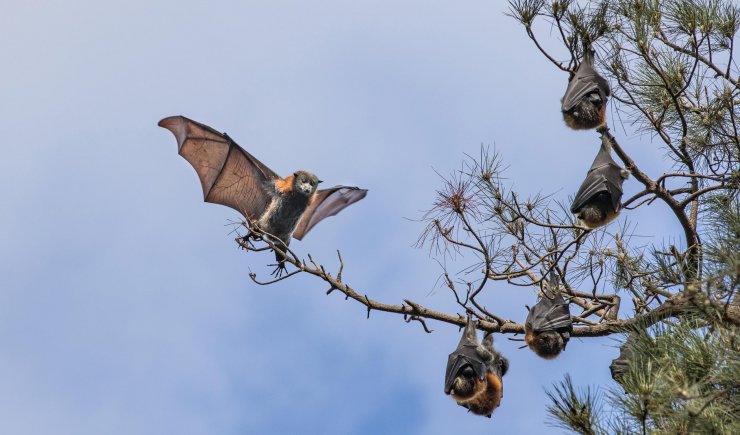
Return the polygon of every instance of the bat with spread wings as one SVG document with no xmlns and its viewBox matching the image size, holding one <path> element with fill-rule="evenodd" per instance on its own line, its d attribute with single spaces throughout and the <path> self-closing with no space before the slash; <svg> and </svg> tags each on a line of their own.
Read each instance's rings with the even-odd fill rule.
<svg viewBox="0 0 740 435">
<path fill-rule="evenodd" d="M 498 352 L 494 350 L 492 334 L 488 333 L 484 338 L 482 343 L 478 343 L 476 328 L 476 321 L 469 317 L 460 341 L 455 351 L 449 355 L 445 379 L 445 394 L 451 395 L 456 402 L 473 413 L 486 416 L 490 418 L 492 413 L 500 404 L 503 394 L 502 378 L 507 372 L 509 365 L 509 361 Z"/>
<path fill-rule="evenodd" d="M 629 171 L 622 168 L 611 158 L 611 146 L 608 136 L 602 133 L 602 143 L 599 151 L 593 162 L 572 203 L 571 210 L 583 225 L 590 229 L 594 229 L 607 224 L 617 217 L 621 210 L 622 185 L 629 175 Z"/>
<path fill-rule="evenodd" d="M 562 100 L 561 109 L 565 123 L 571 128 L 578 130 L 595 128 L 604 123 L 605 119 L 607 98 L 610 94 L 610 89 L 608 83 L 594 68 L 594 52 L 590 49 L 586 49 L 582 60 L 574 75 L 570 78 L 568 86 Z"/>
<path fill-rule="evenodd" d="M 525 341 L 531 350 L 541 357 L 547 359 L 554 359 L 565 349 L 572 330 L 572 321 L 568 304 L 564 299 L 558 288 L 558 277 L 552 272 L 547 287 L 542 289 L 542 296 L 536 304 L 530 309 L 525 322 Z"/>
<path fill-rule="evenodd" d="M 205 125 L 181 116 L 163 118 L 158 125 L 171 131 L 177 140 L 179 154 L 193 166 L 201 182 L 205 201 L 230 207 L 243 214 L 251 225 L 256 225 L 262 233 L 271 236 L 275 246 L 284 252 L 289 244 L 292 237 L 300 240 L 319 222 L 327 217 L 335 215 L 346 207 L 364 198 L 368 191 L 357 187 L 340 186 L 317 190 L 320 181 L 314 174 L 304 171 L 298 171 L 283 179 L 233 141 L 226 133 L 221 133 Z M 278 266 L 276 273 L 282 272 L 285 267 L 285 257 L 275 250 Z"/>
</svg>

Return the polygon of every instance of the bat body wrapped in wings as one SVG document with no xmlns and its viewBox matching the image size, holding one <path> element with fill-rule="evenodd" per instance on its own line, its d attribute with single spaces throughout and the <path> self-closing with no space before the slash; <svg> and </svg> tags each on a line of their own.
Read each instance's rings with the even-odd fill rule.
<svg viewBox="0 0 740 435">
<path fill-rule="evenodd" d="M 568 304 L 560 293 L 558 286 L 558 280 L 556 274 L 552 273 L 548 284 L 549 292 L 543 288 L 541 298 L 529 311 L 525 324 L 525 341 L 531 350 L 541 357 L 547 359 L 554 359 L 565 349 L 572 330 L 572 321 Z"/>
<path fill-rule="evenodd" d="M 240 212 L 261 231 L 276 238 L 275 245 L 283 250 L 287 249 L 292 237 L 300 240 L 322 219 L 335 215 L 344 208 L 364 198 L 368 191 L 357 187 L 337 186 L 328 189 L 316 190 L 320 181 L 314 174 L 304 171 L 298 171 L 288 177 L 282 178 L 234 142 L 227 134 L 219 132 L 205 125 L 181 116 L 163 118 L 158 125 L 171 131 L 177 140 L 179 154 L 193 166 L 201 182 L 205 201 L 230 207 Z M 276 251 L 279 268 L 284 267 L 284 258 Z"/>
<path fill-rule="evenodd" d="M 610 94 L 610 89 L 608 83 L 594 68 L 594 52 L 587 48 L 581 63 L 575 73 L 570 79 L 567 89 L 562 100 L 561 109 L 565 123 L 571 128 L 578 130 L 595 128 L 604 123 L 605 119 L 607 98 Z"/>
<path fill-rule="evenodd" d="M 509 361 L 493 348 L 493 336 L 489 332 L 484 338 L 482 344 L 477 341 L 476 323 L 472 318 L 468 318 L 462 337 L 455 351 L 449 355 L 445 379 L 445 394 L 451 395 L 454 400 L 461 406 L 476 414 L 490 417 L 492 413 L 500 404 L 503 393 L 502 378 L 508 369 Z"/>
<path fill-rule="evenodd" d="M 632 332 L 620 347 L 620 352 L 618 357 L 611 362 L 610 366 L 609 366 L 612 378 L 618 383 L 622 384 L 622 378 L 629 370 L 631 364 L 635 357 L 634 347 L 637 340 L 637 338 Z"/>
<path fill-rule="evenodd" d="M 611 146 L 607 135 L 602 134 L 602 145 L 574 199 L 571 206 L 571 212 L 575 214 L 581 224 L 590 229 L 594 229 L 607 224 L 617 217 L 621 209 L 622 186 L 624 181 L 629 176 L 629 172 L 619 166 L 611 156 Z"/>
</svg>

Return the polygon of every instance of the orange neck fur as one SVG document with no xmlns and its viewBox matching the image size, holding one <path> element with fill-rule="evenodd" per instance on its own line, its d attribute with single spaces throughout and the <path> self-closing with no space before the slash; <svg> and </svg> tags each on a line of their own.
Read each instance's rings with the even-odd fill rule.
<svg viewBox="0 0 740 435">
<path fill-rule="evenodd" d="M 278 179 L 274 180 L 275 189 L 282 194 L 289 192 L 293 189 L 294 180 L 294 176 L 291 175 L 283 179 Z"/>
<path fill-rule="evenodd" d="M 485 382 L 485 388 L 476 388 L 476 392 L 470 397 L 462 400 L 457 400 L 458 403 L 468 408 L 473 413 L 480 415 L 490 416 L 493 411 L 499 406 L 503 395 L 503 388 L 501 380 L 495 373 L 487 373 L 485 381 L 481 381 L 481 383 Z"/>
</svg>

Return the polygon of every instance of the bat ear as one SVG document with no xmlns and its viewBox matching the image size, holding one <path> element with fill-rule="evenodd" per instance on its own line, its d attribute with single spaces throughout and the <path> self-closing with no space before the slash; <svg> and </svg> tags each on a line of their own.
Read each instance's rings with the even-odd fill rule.
<svg viewBox="0 0 740 435">
<path fill-rule="evenodd" d="M 509 366 L 510 365 L 508 359 L 502 356 L 501 357 L 499 361 L 499 365 L 501 373 L 501 377 L 502 377 L 508 372 Z"/>
</svg>

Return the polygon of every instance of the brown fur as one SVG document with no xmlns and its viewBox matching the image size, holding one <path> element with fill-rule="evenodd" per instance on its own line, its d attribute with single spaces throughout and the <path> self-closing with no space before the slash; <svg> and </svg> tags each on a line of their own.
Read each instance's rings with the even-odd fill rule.
<svg viewBox="0 0 740 435">
<path fill-rule="evenodd" d="M 601 210 L 599 207 L 591 205 L 592 206 L 586 206 L 578 213 L 577 217 L 582 225 L 590 229 L 594 229 L 605 225 L 615 219 L 619 214 L 619 212 L 614 212 L 611 210 Z"/>
<path fill-rule="evenodd" d="M 458 376 L 455 380 L 453 392 L 450 396 L 459 403 L 463 403 L 468 400 L 470 400 L 486 389 L 486 383 L 485 379 L 481 379 L 476 377 L 471 379 L 464 376 Z"/>
<path fill-rule="evenodd" d="M 534 341 L 535 338 L 533 333 L 530 328 L 525 327 L 525 341 L 527 345 L 531 348 L 532 348 Z"/>
<path fill-rule="evenodd" d="M 480 379 L 481 388 L 476 388 L 476 393 L 470 398 L 462 400 L 457 400 L 459 404 L 466 407 L 474 414 L 490 417 L 492 413 L 500 404 L 503 394 L 503 386 L 500 378 L 494 373 L 488 372 L 485 381 Z M 482 388 L 482 384 L 485 384 L 485 388 Z"/>
<path fill-rule="evenodd" d="M 294 175 L 291 175 L 283 179 L 274 179 L 274 183 L 276 190 L 282 194 L 284 194 L 292 190 L 294 185 Z"/>
<path fill-rule="evenodd" d="M 567 112 L 563 112 L 563 118 L 567 126 L 576 130 L 584 130 L 596 128 L 605 123 L 606 117 L 606 105 L 602 104 L 597 113 L 592 103 L 587 100 L 583 100 L 575 108 Z M 580 114 L 577 116 L 573 116 L 576 110 Z"/>
<path fill-rule="evenodd" d="M 564 347 L 563 340 L 557 332 L 553 331 L 544 332 L 536 334 L 528 328 L 525 329 L 525 341 L 529 348 L 539 356 L 547 360 L 555 359 L 562 351 Z"/>
</svg>

